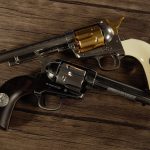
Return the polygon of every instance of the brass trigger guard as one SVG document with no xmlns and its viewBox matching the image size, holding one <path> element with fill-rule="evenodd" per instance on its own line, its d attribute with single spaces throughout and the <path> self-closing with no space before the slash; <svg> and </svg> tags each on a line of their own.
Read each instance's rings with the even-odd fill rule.
<svg viewBox="0 0 150 150">
<path fill-rule="evenodd" d="M 62 105 L 61 99 L 59 102 L 58 106 L 57 106 L 53 108 L 48 108 L 43 106 L 44 104 L 45 106 L 45 94 L 50 92 L 46 91 L 42 91 L 40 92 L 36 92 L 35 94 L 38 100 L 38 104 L 39 108 L 40 108 L 47 111 L 55 111 L 60 109 Z M 50 95 L 50 94 L 49 93 L 49 95 Z M 42 104 L 43 102 L 43 105 Z"/>
<path fill-rule="evenodd" d="M 112 69 L 110 68 L 106 68 L 101 65 L 101 59 L 102 59 L 106 56 L 97 56 L 96 59 L 100 68 L 105 71 L 111 71 L 119 68 L 120 66 L 120 60 L 118 56 L 116 55 L 110 55 L 113 60 L 113 68 Z"/>
</svg>

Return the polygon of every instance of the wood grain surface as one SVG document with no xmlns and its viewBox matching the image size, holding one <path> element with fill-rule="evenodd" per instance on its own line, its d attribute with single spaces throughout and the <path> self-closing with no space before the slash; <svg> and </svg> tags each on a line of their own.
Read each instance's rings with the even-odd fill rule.
<svg viewBox="0 0 150 150">
<path fill-rule="evenodd" d="M 141 104 L 132 102 L 117 95 L 101 90 L 89 90 L 85 95 L 84 100 L 63 99 L 64 103 L 60 111 L 52 112 L 48 112 L 40 109 L 27 97 L 22 101 L 18 102 L 13 113 L 10 125 L 10 129 L 8 131 L 0 130 L 0 150 L 58 150 L 137 150 L 150 150 L 150 106 L 142 106 Z M 117 19 L 124 15 L 125 19 L 120 28 L 119 33 L 122 40 L 130 38 L 140 39 L 150 43 L 150 0 L 139 1 L 141 0 L 100 0 L 36 0 L 17 0 L 13 1 L 9 0 L 0 0 L 0 50 L 10 50 L 49 38 L 77 28 L 83 26 L 96 22 L 101 18 Z M 79 64 L 86 64 L 87 67 L 93 68 L 103 75 L 141 88 L 147 88 L 146 78 L 143 70 L 141 66 L 137 61 L 126 58 L 122 61 L 120 69 L 114 71 L 104 72 L 99 69 L 96 61 L 88 59 L 89 60 L 77 60 L 72 56 L 65 54 L 55 54 L 48 57 L 51 60 L 57 58 L 63 58 Z M 40 70 L 41 66 L 40 61 L 36 60 L 13 67 L 8 67 L 7 63 L 0 64 L 1 71 L 0 78 L 0 84 L 4 83 L 7 80 L 16 76 L 30 74 Z M 53 99 L 58 99 L 60 98 L 50 97 Z"/>
</svg>

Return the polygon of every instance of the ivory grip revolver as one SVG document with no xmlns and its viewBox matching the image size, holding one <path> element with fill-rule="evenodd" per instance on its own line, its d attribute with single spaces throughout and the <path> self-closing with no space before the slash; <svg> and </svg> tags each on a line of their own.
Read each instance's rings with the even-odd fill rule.
<svg viewBox="0 0 150 150">
<path fill-rule="evenodd" d="M 143 41 L 135 39 L 129 39 L 122 41 L 120 39 L 118 33 L 118 29 L 123 19 L 122 17 L 120 20 L 116 22 L 112 22 L 108 19 L 102 20 L 92 25 L 87 26 L 67 33 L 63 35 L 49 39 L 48 40 L 33 44 L 20 48 L 0 53 L 0 62 L 4 62 L 8 61 L 10 66 L 20 64 L 26 61 L 32 60 L 32 59 L 41 57 L 42 56 L 46 56 L 54 52 L 68 51 L 72 51 L 77 58 L 96 58 L 97 61 L 101 69 L 108 70 L 112 69 L 111 70 L 115 69 L 119 67 L 121 58 L 125 56 L 129 56 L 134 58 L 138 60 L 142 65 L 144 69 L 146 76 L 149 88 L 150 90 L 150 45 L 147 43 Z M 110 68 L 106 68 L 102 65 L 101 60 L 102 58 L 110 55 L 113 60 L 113 64 Z"/>
<path fill-rule="evenodd" d="M 104 69 L 100 62 L 101 58 L 107 55 L 111 55 L 114 61 L 114 67 L 118 67 L 119 65 L 119 57 L 125 54 L 118 34 L 118 29 L 123 19 L 122 17 L 118 22 L 114 23 L 113 23 L 108 20 L 101 20 L 98 22 L 92 25 L 78 29 L 75 30 L 53 38 L 37 43 L 33 44 L 20 48 L 4 52 L 1 52 L 0 58 L 0 62 L 4 62 L 8 61 L 10 66 L 15 65 L 31 60 L 40 56 L 42 56 L 55 52 L 59 52 L 68 50 L 73 52 L 77 58 L 81 58 L 92 57 L 96 58 L 100 67 Z"/>
</svg>

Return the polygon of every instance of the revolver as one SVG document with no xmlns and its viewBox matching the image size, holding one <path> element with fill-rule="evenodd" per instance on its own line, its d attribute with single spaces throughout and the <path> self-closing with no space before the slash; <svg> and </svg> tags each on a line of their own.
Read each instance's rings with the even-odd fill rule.
<svg viewBox="0 0 150 150">
<path fill-rule="evenodd" d="M 55 52 L 70 51 L 78 58 L 95 58 L 97 61 L 101 69 L 106 70 L 112 70 L 117 69 L 120 65 L 120 60 L 125 56 L 129 56 L 134 58 L 139 61 L 142 65 L 146 76 L 148 85 L 150 90 L 150 71 L 149 67 L 150 63 L 150 45 L 143 41 L 135 39 L 128 39 L 121 42 L 118 32 L 119 27 L 124 17 L 122 17 L 119 21 L 113 22 L 107 19 L 100 20 L 100 21 L 92 25 L 87 26 L 64 34 L 38 43 L 33 44 L 20 48 L 0 53 L 0 62 L 4 62 L 8 61 L 9 66 L 21 64 L 22 63 L 36 58 L 40 58 L 47 55 Z M 111 57 L 113 63 L 108 67 L 104 66 L 102 62 L 103 58 L 109 56 Z"/>
<path fill-rule="evenodd" d="M 3 129 L 8 129 L 11 116 L 13 110 L 17 101 L 18 101 L 23 97 L 27 95 L 35 95 L 37 99 L 38 106 L 42 109 L 49 111 L 60 109 L 61 103 L 55 108 L 49 108 L 46 106 L 46 102 L 45 95 L 57 95 L 60 97 L 67 97 L 79 99 L 83 98 L 85 93 L 87 89 L 91 88 L 96 89 L 104 89 L 110 92 L 120 95 L 129 99 L 135 101 L 139 102 L 145 105 L 150 105 L 150 93 L 146 90 L 142 90 L 132 86 L 111 79 L 106 77 L 99 74 L 95 71 L 88 68 L 86 68 L 72 64 L 63 60 L 55 60 L 57 61 L 52 61 L 46 64 L 45 71 L 40 73 L 35 76 L 22 76 L 16 77 L 5 82 L 0 88 L 0 127 L 5 128 Z"/>
<path fill-rule="evenodd" d="M 9 65 L 9 66 L 21 64 L 22 63 L 31 60 L 40 56 L 46 56 L 54 52 L 58 52 L 67 51 L 67 50 L 72 51 L 77 58 L 81 58 L 94 57 L 98 62 L 99 66 L 103 69 L 105 69 L 101 64 L 101 59 L 107 55 L 110 55 L 113 59 L 114 64 L 114 68 L 120 67 L 119 66 L 119 58 L 125 54 L 118 33 L 118 29 L 123 19 L 122 17 L 118 22 L 114 23 L 108 20 L 109 19 L 103 20 L 101 20 L 95 24 L 80 28 L 70 32 L 68 32 L 63 35 L 49 39 L 48 40 L 33 44 L 20 48 L 9 51 L 3 52 L 1 52 L 0 58 L 0 62 L 4 62 L 8 61 Z"/>
</svg>

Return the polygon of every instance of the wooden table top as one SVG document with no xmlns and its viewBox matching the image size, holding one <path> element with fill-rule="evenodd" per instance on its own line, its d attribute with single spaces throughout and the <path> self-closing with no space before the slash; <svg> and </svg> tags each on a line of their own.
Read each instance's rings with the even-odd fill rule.
<svg viewBox="0 0 150 150">
<path fill-rule="evenodd" d="M 125 98 L 102 90 L 91 90 L 87 91 L 83 100 L 64 99 L 64 103 L 62 107 L 59 111 L 52 112 L 44 111 L 32 104 L 27 96 L 26 101 L 19 101 L 16 105 L 11 120 L 9 131 L 0 130 L 0 150 L 54 150 L 102 150 L 106 149 L 111 150 L 150 150 L 150 106 L 142 106 L 141 104 L 132 102 Z M 124 15 L 125 19 L 119 29 L 119 33 L 121 40 L 132 38 L 143 40 L 150 43 L 150 1 L 148 0 L 139 1 L 135 0 L 118 0 L 120 1 L 111 0 L 40 0 L 36 1 L 32 0 L 17 0 L 13 1 L 9 0 L 0 0 L 0 50 L 9 50 L 47 39 L 54 36 L 96 22 L 101 18 L 117 19 Z M 81 61 L 71 57 L 72 62 L 86 65 L 95 69 L 103 75 L 141 88 L 147 88 L 145 76 L 142 68 L 138 62 L 134 60 L 128 61 L 122 61 L 120 69 L 113 71 L 101 71 L 98 67 L 96 61 L 90 60 L 85 60 Z M 40 69 L 41 66 L 38 60 L 36 60 L 13 67 L 8 67 L 7 63 L 0 64 L 1 71 L 0 78 L 0 84 L 4 83 L 7 80 L 16 76 L 30 74 Z M 70 60 L 65 54 L 56 54 L 49 56 L 49 59 L 62 58 Z"/>
</svg>

